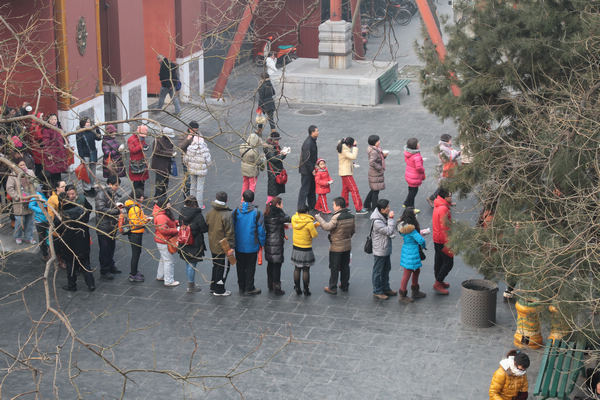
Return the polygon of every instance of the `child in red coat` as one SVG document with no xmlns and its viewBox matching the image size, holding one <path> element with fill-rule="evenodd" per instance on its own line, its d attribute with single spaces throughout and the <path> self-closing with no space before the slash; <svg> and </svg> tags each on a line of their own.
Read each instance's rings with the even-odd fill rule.
<svg viewBox="0 0 600 400">
<path fill-rule="evenodd" d="M 327 214 L 331 213 L 328 207 L 327 199 L 326 195 L 330 192 L 330 185 L 334 182 L 331 179 L 327 169 L 325 160 L 318 158 L 315 169 L 313 173 L 315 177 L 315 192 L 318 196 L 317 203 L 316 201 L 315 209 L 319 211 Z"/>
</svg>

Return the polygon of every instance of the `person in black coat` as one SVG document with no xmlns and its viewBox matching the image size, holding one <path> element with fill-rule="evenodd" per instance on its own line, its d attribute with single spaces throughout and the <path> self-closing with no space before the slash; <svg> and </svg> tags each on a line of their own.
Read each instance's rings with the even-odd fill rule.
<svg viewBox="0 0 600 400">
<path fill-rule="evenodd" d="M 281 288 L 280 276 L 282 264 L 284 260 L 285 224 L 291 222 L 291 219 L 283 210 L 282 198 L 275 196 L 271 200 L 267 205 L 264 214 L 264 222 L 266 233 L 266 238 L 264 247 L 265 257 L 268 263 L 267 268 L 267 278 L 269 291 L 273 291 L 275 295 L 280 296 L 286 294 Z"/>
<path fill-rule="evenodd" d="M 276 94 L 271 82 L 267 73 L 262 73 L 261 76 L 262 82 L 258 89 L 258 106 L 262 109 L 263 113 L 267 116 L 272 132 L 275 132 L 276 126 L 274 120 L 275 103 L 273 98 Z"/>
<path fill-rule="evenodd" d="M 297 209 L 301 209 L 307 205 L 309 210 L 313 210 L 316 204 L 315 185 L 315 181 L 313 173 L 318 156 L 317 139 L 319 135 L 319 129 L 314 125 L 310 125 L 308 129 L 308 136 L 303 143 L 300 156 L 298 169 L 301 175 L 301 186 L 298 197 Z"/>
<path fill-rule="evenodd" d="M 160 111 L 162 109 L 167 93 L 170 96 L 174 105 L 176 114 L 180 114 L 181 108 L 177 92 L 181 86 L 178 73 L 178 65 L 162 55 L 157 55 L 157 60 L 160 66 L 159 73 L 159 79 L 161 82 L 161 88 L 159 94 L 159 99 L 157 107 Z"/>
<path fill-rule="evenodd" d="M 172 160 L 174 156 L 174 146 L 169 136 L 173 135 L 174 131 L 170 128 L 164 127 L 161 135 L 155 138 L 154 143 L 154 147 L 151 159 L 151 167 L 155 174 L 155 191 L 154 196 L 157 201 L 167 192 L 169 184 L 169 177 L 171 170 Z"/>
<path fill-rule="evenodd" d="M 96 177 L 95 176 L 97 157 L 96 141 L 102 141 L 102 136 L 100 131 L 97 127 L 96 129 L 90 129 L 76 133 L 76 142 L 78 153 L 84 163 L 87 165 L 90 182 L 81 181 L 82 185 L 85 194 L 92 197 L 96 195 L 94 187 Z M 80 118 L 79 128 L 90 128 L 92 124 L 90 118 L 86 117 Z"/>
<path fill-rule="evenodd" d="M 184 206 L 181 212 L 180 221 L 180 235 L 182 230 L 189 226 L 193 243 L 189 244 L 179 245 L 179 255 L 187 264 L 187 269 L 188 285 L 187 292 L 191 293 L 202 290 L 195 283 L 195 276 L 196 266 L 198 262 L 202 261 L 205 251 L 204 233 L 208 232 L 208 226 L 204 218 L 201 210 L 195 197 L 189 197 L 184 202 Z"/>
<path fill-rule="evenodd" d="M 285 193 L 285 184 L 276 183 L 276 177 L 284 168 L 283 161 L 286 157 L 289 151 L 289 148 L 281 148 L 279 144 L 280 134 L 277 132 L 272 132 L 264 147 L 265 157 L 267 161 L 267 175 L 268 179 L 267 190 L 267 204 L 276 196 L 282 193 Z"/>
<path fill-rule="evenodd" d="M 57 227 L 57 231 L 63 243 L 61 247 L 63 251 L 61 255 L 67 266 L 67 285 L 62 288 L 67 291 L 76 291 L 77 274 L 82 273 L 89 291 L 95 291 L 95 280 L 90 265 L 90 237 L 88 225 L 90 212 L 93 208 L 84 196 L 78 195 L 73 185 L 68 185 L 64 192 L 59 195 L 59 208 L 60 218 L 55 217 L 55 224 Z"/>
</svg>

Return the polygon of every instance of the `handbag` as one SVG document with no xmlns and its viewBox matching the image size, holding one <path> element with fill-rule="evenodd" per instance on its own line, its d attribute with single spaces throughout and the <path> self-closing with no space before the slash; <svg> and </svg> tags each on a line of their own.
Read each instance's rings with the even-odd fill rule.
<svg viewBox="0 0 600 400">
<path fill-rule="evenodd" d="M 176 162 L 174 158 L 173 157 L 171 161 L 170 174 L 173 176 L 178 176 L 178 171 Z"/>
<path fill-rule="evenodd" d="M 421 260 L 425 260 L 426 258 L 426 254 L 425 254 L 421 245 L 419 245 L 419 255 Z"/>
<path fill-rule="evenodd" d="M 130 170 L 132 174 L 141 174 L 145 173 L 147 169 L 147 165 L 145 160 L 141 159 L 143 160 L 130 160 Z"/>
<path fill-rule="evenodd" d="M 372 254 L 373 252 L 372 235 L 373 225 L 374 221 L 373 221 L 370 229 L 369 234 L 366 239 L 364 246 L 364 252 L 368 254 Z"/>
<path fill-rule="evenodd" d="M 167 240 L 167 244 L 169 253 L 171 254 L 175 254 L 177 251 L 177 244 L 178 236 L 176 235 L 168 239 Z"/>
<path fill-rule="evenodd" d="M 287 172 L 284 168 L 278 173 L 280 174 L 276 174 L 273 168 L 271 163 L 268 163 L 271 170 L 271 171 L 275 177 L 275 180 L 277 184 L 284 185 L 287 183 L 288 177 Z"/>
</svg>

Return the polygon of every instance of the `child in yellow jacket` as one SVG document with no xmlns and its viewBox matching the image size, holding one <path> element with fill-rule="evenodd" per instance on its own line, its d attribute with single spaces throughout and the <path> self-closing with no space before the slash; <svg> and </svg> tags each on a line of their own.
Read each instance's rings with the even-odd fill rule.
<svg viewBox="0 0 600 400">
<path fill-rule="evenodd" d="M 526 374 L 526 370 L 530 364 L 529 357 L 524 353 L 518 350 L 511 350 L 504 359 L 500 361 L 500 366 L 493 375 L 489 390 L 489 400 L 526 400 L 528 397 L 528 382 Z"/>
<path fill-rule="evenodd" d="M 312 248 L 312 240 L 318 236 L 315 226 L 315 221 L 314 217 L 308 214 L 308 207 L 304 204 L 291 219 L 293 231 L 293 248 L 291 256 L 291 260 L 295 267 L 294 272 L 294 280 L 296 293 L 300 296 L 303 292 L 306 297 L 312 294 L 309 289 L 310 277 L 310 266 L 314 264 L 315 258 Z M 304 288 L 304 292 L 300 287 L 300 273 L 302 270 L 302 277 Z"/>
<path fill-rule="evenodd" d="M 138 271 L 138 264 L 142 249 L 142 244 L 143 234 L 145 231 L 145 225 L 149 222 L 150 218 L 145 216 L 140 204 L 144 199 L 143 189 L 139 188 L 134 191 L 130 197 L 132 197 L 125 202 L 123 212 L 126 212 L 129 220 L 130 232 L 128 236 L 131 247 L 131 254 L 130 273 L 128 278 L 130 282 L 144 282 L 144 275 Z"/>
</svg>

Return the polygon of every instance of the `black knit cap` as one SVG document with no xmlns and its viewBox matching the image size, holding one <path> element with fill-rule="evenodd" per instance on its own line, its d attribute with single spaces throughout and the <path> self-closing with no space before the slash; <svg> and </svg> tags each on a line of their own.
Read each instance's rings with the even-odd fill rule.
<svg viewBox="0 0 600 400">
<path fill-rule="evenodd" d="M 199 128 L 199 126 L 198 122 L 194 121 L 190 121 L 189 124 L 188 124 L 190 128 L 195 129 Z"/>
</svg>

